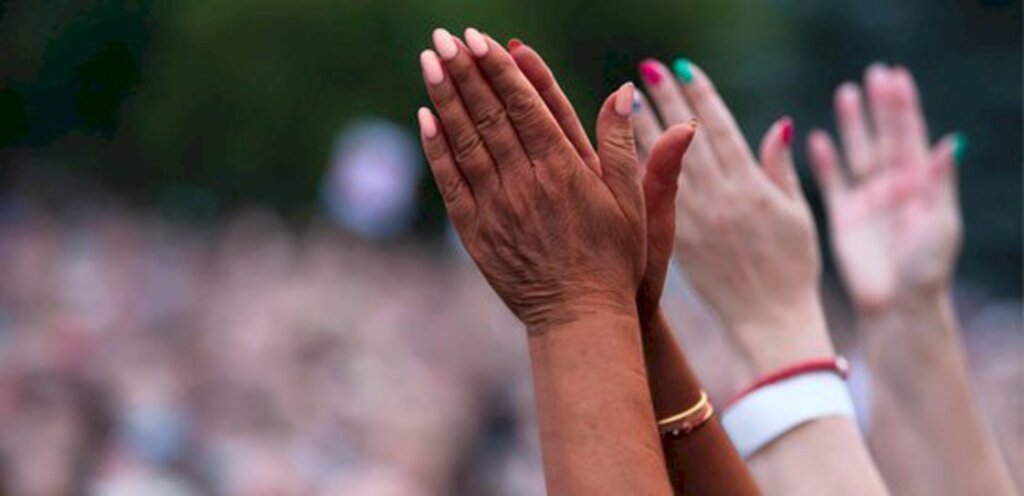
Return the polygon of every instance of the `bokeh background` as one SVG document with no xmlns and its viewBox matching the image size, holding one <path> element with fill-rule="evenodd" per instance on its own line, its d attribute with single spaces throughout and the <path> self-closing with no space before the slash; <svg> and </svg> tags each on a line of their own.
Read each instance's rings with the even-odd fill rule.
<svg viewBox="0 0 1024 496">
<path fill-rule="evenodd" d="M 800 136 L 812 127 L 832 128 L 831 91 L 875 61 L 905 64 L 918 78 L 933 138 L 960 129 L 971 143 L 959 173 L 967 232 L 956 296 L 980 398 L 1018 477 L 1024 477 L 1024 333 L 1021 329 L 1022 125 L 1021 3 L 1013 0 L 711 1 L 410 1 L 315 0 L 39 1 L 0 0 L 0 491 L 4 494 L 535 494 L 544 492 L 522 334 L 455 246 L 415 140 L 414 109 L 427 102 L 417 61 L 433 27 L 478 27 L 500 40 L 518 36 L 545 55 L 585 122 L 592 122 L 602 98 L 625 80 L 637 80 L 635 66 L 642 58 L 688 56 L 710 72 L 752 142 L 780 115 L 793 115 Z M 673 318 L 692 351 L 715 344 L 714 323 L 681 280 L 672 282 Z M 831 271 L 825 285 L 830 321 L 839 343 L 857 355 L 851 314 Z M 710 354 L 696 359 L 710 388 L 727 383 Z M 819 207 L 802 154 L 797 156 L 806 192 Z"/>
</svg>

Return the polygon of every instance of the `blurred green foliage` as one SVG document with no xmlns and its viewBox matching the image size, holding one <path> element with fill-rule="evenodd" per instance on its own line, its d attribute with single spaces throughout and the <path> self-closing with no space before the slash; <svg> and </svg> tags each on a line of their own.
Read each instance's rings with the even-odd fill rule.
<svg viewBox="0 0 1024 496">
<path fill-rule="evenodd" d="M 376 116 L 413 127 L 415 108 L 427 102 L 419 76 L 417 53 L 428 46 L 431 28 L 442 25 L 455 33 L 472 24 L 500 40 L 518 36 L 545 55 L 584 120 L 591 123 L 602 98 L 624 80 L 635 79 L 634 65 L 647 55 L 667 59 L 683 53 L 699 63 L 713 76 L 753 143 L 778 114 L 792 114 L 802 132 L 815 125 L 831 129 L 831 93 L 838 82 L 858 78 L 866 64 L 876 60 L 905 64 L 918 75 L 934 139 L 957 128 L 968 133 L 972 151 L 961 171 L 967 227 L 966 272 L 980 281 L 1019 295 L 1021 267 L 1021 4 L 1015 1 L 879 0 L 806 2 L 725 0 L 683 2 L 496 0 L 485 1 L 329 0 L 23 1 L 0 1 L 0 150 L 25 150 L 142 201 L 202 202 L 224 206 L 257 201 L 296 213 L 313 207 L 335 133 L 355 117 Z M 436 226 L 444 214 L 430 185 L 424 185 L 423 226 Z"/>
</svg>

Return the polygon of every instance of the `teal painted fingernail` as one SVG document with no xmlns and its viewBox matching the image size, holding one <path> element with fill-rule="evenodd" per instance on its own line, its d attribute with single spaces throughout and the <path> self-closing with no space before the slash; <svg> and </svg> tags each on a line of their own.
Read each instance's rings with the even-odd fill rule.
<svg viewBox="0 0 1024 496">
<path fill-rule="evenodd" d="M 693 78 L 692 62 L 685 58 L 678 58 L 673 62 L 672 66 L 675 73 L 684 83 L 688 83 L 692 82 Z"/>
<path fill-rule="evenodd" d="M 952 138 L 952 152 L 954 160 L 957 165 L 960 165 L 966 153 L 968 143 L 965 135 L 961 132 L 956 132 Z"/>
</svg>

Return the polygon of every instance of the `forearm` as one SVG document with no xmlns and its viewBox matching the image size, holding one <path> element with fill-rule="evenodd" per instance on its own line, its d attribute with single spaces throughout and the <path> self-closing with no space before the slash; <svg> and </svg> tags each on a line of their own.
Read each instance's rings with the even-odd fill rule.
<svg viewBox="0 0 1024 496">
<path fill-rule="evenodd" d="M 944 291 L 928 297 L 906 298 L 880 311 L 860 316 L 866 342 L 867 358 L 873 377 L 873 404 L 869 442 L 883 475 L 896 492 L 911 494 L 1013 494 L 1013 485 L 1008 471 L 972 395 L 966 361 L 963 355 L 956 319 L 949 293 Z"/>
<path fill-rule="evenodd" d="M 744 462 L 737 453 L 720 424 L 716 415 L 700 428 L 684 437 L 664 436 L 662 443 L 670 478 L 678 494 L 691 494 L 752 495 L 760 493 Z M 649 329 L 644 330 L 643 348 L 650 390 L 657 418 L 665 418 L 681 412 L 694 405 L 700 398 L 701 386 L 683 354 L 662 313 L 658 312 Z"/>
<path fill-rule="evenodd" d="M 812 420 L 786 433 L 750 457 L 749 461 L 752 472 L 766 494 L 805 495 L 880 495 L 888 493 L 852 418 L 833 416 Z M 755 324 L 736 331 L 735 335 L 741 338 L 741 345 L 758 375 L 764 375 L 800 361 L 831 356 L 835 353 L 828 335 L 820 300 L 815 296 L 786 312 L 787 318 L 763 322 L 760 329 Z M 813 467 L 808 465 L 808 460 L 814 460 Z"/>
<path fill-rule="evenodd" d="M 549 494 L 672 494 L 659 442 L 644 366 L 637 317 L 612 314 L 593 314 L 573 322 L 542 330 L 529 331 L 529 344 L 547 485 Z"/>
</svg>

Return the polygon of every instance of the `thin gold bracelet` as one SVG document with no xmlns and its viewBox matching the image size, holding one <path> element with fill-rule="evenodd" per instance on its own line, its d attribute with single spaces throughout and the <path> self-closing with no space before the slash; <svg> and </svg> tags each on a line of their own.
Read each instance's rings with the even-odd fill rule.
<svg viewBox="0 0 1024 496">
<path fill-rule="evenodd" d="M 708 400 L 707 395 L 705 391 L 701 391 L 700 397 L 696 404 L 680 413 L 658 421 L 657 424 L 662 435 L 669 434 L 676 436 L 689 434 L 707 422 L 714 415 L 714 409 Z"/>
</svg>

